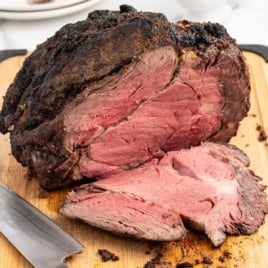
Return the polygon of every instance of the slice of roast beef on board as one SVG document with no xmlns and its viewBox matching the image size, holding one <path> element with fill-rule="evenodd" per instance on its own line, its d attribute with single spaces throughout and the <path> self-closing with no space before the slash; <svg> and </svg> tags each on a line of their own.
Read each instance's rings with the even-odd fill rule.
<svg viewBox="0 0 268 268">
<path fill-rule="evenodd" d="M 268 212 L 268 205 L 264 191 L 264 187 L 257 182 L 261 179 L 248 169 L 249 160 L 243 152 L 234 146 L 206 142 L 199 146 L 181 150 L 168 152 L 160 161 L 153 160 L 142 167 L 120 173 L 84 186 L 69 193 L 60 212 L 70 218 L 79 219 L 95 226 L 123 235 L 162 241 L 180 239 L 184 238 L 183 226 L 178 225 L 177 218 L 171 215 L 171 211 L 179 215 L 186 226 L 206 233 L 214 246 L 219 246 L 224 242 L 227 234 L 251 234 L 257 231 L 259 227 L 264 221 L 264 217 Z"/>
<path fill-rule="evenodd" d="M 161 159 L 167 151 L 187 148 L 206 140 L 227 142 L 236 132 L 239 122 L 247 113 L 249 106 L 249 76 L 243 56 L 239 48 L 223 27 L 216 23 L 195 23 L 184 21 L 170 24 L 162 13 L 137 12 L 132 8 L 122 6 L 120 11 L 95 11 L 89 14 L 86 20 L 64 26 L 54 35 L 38 46 L 28 58 L 7 91 L 0 115 L 0 132 L 10 132 L 12 152 L 18 161 L 29 168 L 30 173 L 38 178 L 42 187 L 50 190 L 68 185 L 85 178 L 99 179 L 118 172 L 134 168 L 155 158 Z"/>
</svg>

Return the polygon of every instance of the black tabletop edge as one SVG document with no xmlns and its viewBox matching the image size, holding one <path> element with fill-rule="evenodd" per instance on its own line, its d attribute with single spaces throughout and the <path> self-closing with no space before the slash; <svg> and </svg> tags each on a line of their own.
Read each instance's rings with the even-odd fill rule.
<svg viewBox="0 0 268 268">
<path fill-rule="evenodd" d="M 0 53 L 0 62 L 1 62 L 11 57 L 23 55 L 27 54 L 28 51 L 25 49 L 14 49 L 10 50 L 1 50 Z"/>
<path fill-rule="evenodd" d="M 243 51 L 247 51 L 255 53 L 264 58 L 265 61 L 268 62 L 268 47 L 264 45 L 254 44 L 240 44 L 239 46 Z"/>
</svg>

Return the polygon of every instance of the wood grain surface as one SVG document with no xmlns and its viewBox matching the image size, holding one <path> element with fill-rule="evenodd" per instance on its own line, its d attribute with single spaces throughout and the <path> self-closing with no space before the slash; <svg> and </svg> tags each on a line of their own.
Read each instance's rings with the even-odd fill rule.
<svg viewBox="0 0 268 268">
<path fill-rule="evenodd" d="M 225 243 L 219 248 L 215 249 L 204 235 L 189 230 L 187 240 L 179 242 L 161 243 L 150 243 L 133 239 L 119 237 L 101 230 L 91 227 L 85 224 L 68 219 L 58 214 L 58 210 L 62 203 L 66 190 L 48 193 L 41 189 L 36 180 L 28 177 L 27 172 L 11 155 L 8 135 L 0 135 L 0 180 L 39 209 L 82 243 L 86 247 L 83 253 L 78 254 L 67 260 L 67 264 L 74 268 L 143 268 L 147 262 L 158 256 L 160 264 L 153 266 L 162 268 L 176 267 L 178 263 L 188 262 L 194 264 L 194 267 L 215 267 L 268 268 L 268 215 L 265 223 L 256 234 L 249 236 L 229 237 Z M 251 168 L 255 173 L 263 178 L 262 184 L 268 185 L 268 141 L 258 141 L 257 125 L 261 125 L 268 134 L 268 66 L 262 58 L 252 53 L 245 53 L 250 70 L 252 86 L 251 99 L 251 110 L 241 124 L 237 136 L 230 141 L 248 154 L 251 161 Z M 32 267 L 22 255 L 0 234 L 0 267 L 13 268 L 19 267 L 27 268 Z M 23 63 L 24 56 L 18 56 L 6 60 L 0 64 L 0 96 L 4 95 L 8 86 Z M 119 256 L 119 261 L 102 262 L 97 252 L 99 248 L 105 248 Z M 210 257 L 214 264 L 206 264 L 202 263 L 204 257 Z M 224 251 L 229 251 L 228 257 L 218 258 L 224 255 Z M 2 97 L 0 98 L 0 105 L 2 105 Z"/>
</svg>

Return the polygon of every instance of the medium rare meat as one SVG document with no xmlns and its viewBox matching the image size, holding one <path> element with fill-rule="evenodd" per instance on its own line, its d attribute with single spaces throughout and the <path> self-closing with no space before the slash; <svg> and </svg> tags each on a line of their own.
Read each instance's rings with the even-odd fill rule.
<svg viewBox="0 0 268 268">
<path fill-rule="evenodd" d="M 245 154 L 235 146 L 206 142 L 199 146 L 169 152 L 160 160 L 153 160 L 138 168 L 120 173 L 84 186 L 69 193 L 60 212 L 67 216 L 82 220 L 92 225 L 114 232 L 137 237 L 155 240 L 181 239 L 183 231 L 176 223 L 172 229 L 171 224 L 175 224 L 174 217 L 164 211 L 172 211 L 180 216 L 185 225 L 206 233 L 209 238 L 216 247 L 224 242 L 227 234 L 251 234 L 257 231 L 258 227 L 263 223 L 264 217 L 268 212 L 268 205 L 263 186 L 257 182 L 261 179 L 247 168 L 249 164 L 249 160 Z M 156 220 L 158 225 L 154 229 Z M 129 198 L 128 202 L 122 201 Z M 164 221 L 168 221 L 168 227 Z M 166 234 L 171 230 L 172 234 Z"/>
<path fill-rule="evenodd" d="M 199 144 L 205 140 L 226 142 L 236 133 L 239 122 L 246 114 L 249 108 L 249 77 L 242 53 L 234 41 L 222 26 L 216 23 L 194 23 L 185 21 L 169 23 L 164 15 L 150 12 L 138 12 L 129 6 L 121 6 L 120 11 L 95 11 L 89 14 L 87 19 L 74 24 L 68 24 L 42 44 L 26 59 L 22 68 L 7 91 L 0 115 L 0 129 L 1 133 L 10 132 L 12 152 L 18 161 L 29 168 L 30 173 L 39 178 L 41 185 L 48 190 L 62 187 L 85 178 L 103 178 L 122 171 L 132 169 L 154 159 L 161 159 L 168 151 L 177 150 Z"/>
<path fill-rule="evenodd" d="M 140 239 L 168 241 L 172 241 L 184 239 L 186 233 L 179 214 L 173 210 L 158 203 L 151 202 L 139 197 L 134 194 L 112 192 L 99 190 L 93 186 L 89 185 L 84 188 L 82 187 L 78 192 L 74 192 L 69 193 L 68 199 L 67 203 L 71 202 L 63 208 L 62 211 L 65 215 L 74 218 L 79 218 L 92 225 L 116 233 L 140 238 Z"/>
</svg>

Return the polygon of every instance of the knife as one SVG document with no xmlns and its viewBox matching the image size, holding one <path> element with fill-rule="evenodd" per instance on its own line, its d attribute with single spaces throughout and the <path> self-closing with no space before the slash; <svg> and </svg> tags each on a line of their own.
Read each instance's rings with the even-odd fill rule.
<svg viewBox="0 0 268 268">
<path fill-rule="evenodd" d="M 35 268 L 65 268 L 69 267 L 64 262 L 65 258 L 74 254 L 82 252 L 84 248 L 82 244 L 73 238 L 52 221 L 44 214 L 7 187 L 4 184 L 0 183 L 0 231 Z"/>
</svg>

